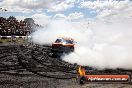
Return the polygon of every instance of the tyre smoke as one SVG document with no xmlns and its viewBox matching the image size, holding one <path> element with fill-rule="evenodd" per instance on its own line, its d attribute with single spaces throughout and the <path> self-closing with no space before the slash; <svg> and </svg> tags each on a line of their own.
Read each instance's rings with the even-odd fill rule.
<svg viewBox="0 0 132 88">
<path fill-rule="evenodd" d="M 74 53 L 69 54 L 71 55 L 66 55 L 64 58 L 64 60 L 72 63 L 77 63 L 81 65 L 91 66 L 94 67 L 102 69 L 105 68 L 113 68 L 111 69 L 120 68 L 131 69 L 132 67 L 132 63 L 131 65 L 132 59 L 132 54 L 131 56 L 132 48 L 132 40 L 131 42 L 132 34 L 132 29 L 131 31 L 132 25 L 131 27 L 132 20 L 130 19 L 127 19 L 123 20 L 115 20 L 110 23 L 104 23 L 100 21 L 96 21 L 95 23 L 90 23 L 92 24 L 88 26 L 90 27 L 82 33 L 80 33 L 80 40 L 78 40 L 79 44 L 78 43 Z"/>
<path fill-rule="evenodd" d="M 90 66 L 102 69 L 107 68 L 117 69 L 116 68 L 132 69 L 132 43 L 132 17 L 130 16 L 129 15 L 131 10 L 128 8 L 123 11 L 122 9 L 120 12 L 120 9 L 116 11 L 116 9 L 110 14 L 104 17 L 99 15 L 96 20 L 88 23 L 89 22 L 84 21 L 76 22 L 72 22 L 61 20 L 53 20 L 43 29 L 39 29 L 32 34 L 32 39 L 35 43 L 42 44 L 52 44 L 56 39 L 56 38 L 61 36 L 74 38 L 77 43 L 75 45 L 75 52 L 71 53 L 68 55 L 63 56 L 63 60 L 64 60 L 71 63 L 76 63 L 82 65 Z"/>
</svg>

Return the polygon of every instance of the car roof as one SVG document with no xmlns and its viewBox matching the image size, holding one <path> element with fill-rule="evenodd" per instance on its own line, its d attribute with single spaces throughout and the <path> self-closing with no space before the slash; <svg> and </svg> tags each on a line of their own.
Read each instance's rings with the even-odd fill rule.
<svg viewBox="0 0 132 88">
<path fill-rule="evenodd" d="M 71 40 L 73 41 L 74 39 L 73 38 L 65 37 L 60 37 L 57 39 L 60 39 Z"/>
</svg>

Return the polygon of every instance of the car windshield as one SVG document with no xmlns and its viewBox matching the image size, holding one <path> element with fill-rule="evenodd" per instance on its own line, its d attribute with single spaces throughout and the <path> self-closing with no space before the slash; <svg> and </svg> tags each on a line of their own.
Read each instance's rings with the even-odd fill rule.
<svg viewBox="0 0 132 88">
<path fill-rule="evenodd" d="M 63 42 L 62 41 L 62 39 L 58 39 L 54 42 L 57 43 Z"/>
<path fill-rule="evenodd" d="M 69 44 L 73 44 L 73 40 L 60 39 L 58 39 L 54 42 L 57 43 L 64 43 Z"/>
</svg>

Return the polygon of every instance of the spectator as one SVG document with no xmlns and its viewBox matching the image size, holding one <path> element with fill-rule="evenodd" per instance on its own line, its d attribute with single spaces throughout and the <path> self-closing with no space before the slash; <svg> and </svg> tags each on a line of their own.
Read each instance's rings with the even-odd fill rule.
<svg viewBox="0 0 132 88">
<path fill-rule="evenodd" d="M 34 28 L 38 28 L 42 26 L 38 26 L 40 25 L 34 23 L 34 20 L 32 18 L 28 18 L 24 19 L 24 22 L 23 20 L 19 21 L 15 18 L 15 17 L 11 16 L 10 17 L 6 19 L 7 18 L 1 17 L 0 18 L 0 35 L 3 36 L 24 36 L 28 35 L 32 32 Z"/>
</svg>

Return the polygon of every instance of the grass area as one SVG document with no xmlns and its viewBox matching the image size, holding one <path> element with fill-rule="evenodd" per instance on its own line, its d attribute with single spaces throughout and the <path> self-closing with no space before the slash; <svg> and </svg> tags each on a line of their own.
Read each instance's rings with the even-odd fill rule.
<svg viewBox="0 0 132 88">
<path fill-rule="evenodd" d="M 11 42 L 11 39 L 0 39 L 0 43 L 4 43 Z"/>
<path fill-rule="evenodd" d="M 22 38 L 10 39 L 12 38 L 5 39 L 1 39 L 0 37 L 0 43 L 10 43 L 14 42 L 18 43 L 22 43 L 26 40 Z"/>
</svg>

